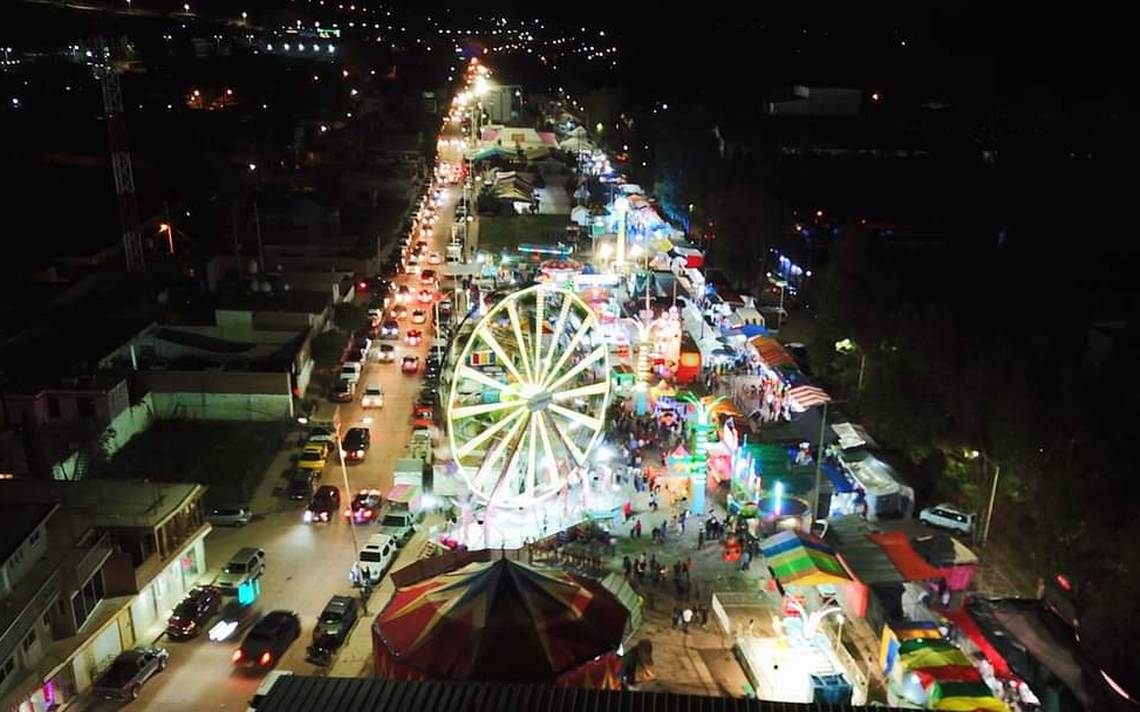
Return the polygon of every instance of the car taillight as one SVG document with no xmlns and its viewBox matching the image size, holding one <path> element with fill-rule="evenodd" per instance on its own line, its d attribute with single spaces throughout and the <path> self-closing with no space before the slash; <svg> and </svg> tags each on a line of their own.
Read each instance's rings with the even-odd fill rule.
<svg viewBox="0 0 1140 712">
<path fill-rule="evenodd" d="M 371 510 L 365 510 L 363 513 L 363 517 L 366 519 L 370 518 L 374 515 L 373 514 Z"/>
<path fill-rule="evenodd" d="M 241 661 L 243 657 L 242 650 L 239 648 L 233 652 L 232 657 L 231 655 L 232 662 L 236 663 Z"/>
<path fill-rule="evenodd" d="M 346 509 L 343 514 L 344 517 L 347 518 L 352 516 L 352 513 L 351 509 Z"/>
<path fill-rule="evenodd" d="M 258 662 L 262 666 L 268 666 L 272 661 L 272 654 L 266 650 L 260 657 Z"/>
</svg>

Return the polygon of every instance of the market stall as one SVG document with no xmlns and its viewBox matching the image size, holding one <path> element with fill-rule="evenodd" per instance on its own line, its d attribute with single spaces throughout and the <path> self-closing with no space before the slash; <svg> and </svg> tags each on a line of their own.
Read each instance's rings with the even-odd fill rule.
<svg viewBox="0 0 1140 712">
<path fill-rule="evenodd" d="M 901 625 L 884 629 L 881 653 L 888 682 L 888 703 L 894 705 L 917 706 L 924 709 L 969 712 L 985 711 L 1008 712 L 1008 706 L 993 695 L 993 691 L 968 657 L 951 642 L 943 638 L 936 628 L 925 626 Z"/>
</svg>

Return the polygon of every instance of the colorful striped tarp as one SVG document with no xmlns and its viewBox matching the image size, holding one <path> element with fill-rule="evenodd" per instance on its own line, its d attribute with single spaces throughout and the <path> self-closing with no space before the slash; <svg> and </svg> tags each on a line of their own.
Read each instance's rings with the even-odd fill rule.
<svg viewBox="0 0 1140 712">
<path fill-rule="evenodd" d="M 761 542 L 761 550 L 768 566 L 782 585 L 808 586 L 851 582 L 850 578 L 832 549 L 816 537 L 811 535 L 793 531 L 785 531 L 774 535 Z"/>
</svg>

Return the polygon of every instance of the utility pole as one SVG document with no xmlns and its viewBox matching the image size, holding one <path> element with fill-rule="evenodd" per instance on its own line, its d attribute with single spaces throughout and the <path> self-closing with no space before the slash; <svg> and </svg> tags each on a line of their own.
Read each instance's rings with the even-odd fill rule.
<svg viewBox="0 0 1140 712">
<path fill-rule="evenodd" d="M 258 254 L 258 271 L 262 273 L 266 269 L 260 225 L 258 203 L 255 195 L 254 200 L 255 235 L 256 234 Z"/>
<path fill-rule="evenodd" d="M 822 408 L 822 413 L 819 434 L 818 448 L 816 454 L 816 458 L 815 481 L 813 490 L 812 509 L 811 515 L 813 522 L 818 516 L 822 479 L 822 467 L 824 455 L 824 447 L 829 401 L 824 401 Z"/>
<path fill-rule="evenodd" d="M 992 485 L 988 503 L 985 523 L 982 535 L 982 543 L 985 544 L 988 542 L 998 487 L 1000 472 L 1000 466 L 992 462 L 983 452 L 983 462 L 994 466 L 994 473 L 992 481 Z"/>
</svg>

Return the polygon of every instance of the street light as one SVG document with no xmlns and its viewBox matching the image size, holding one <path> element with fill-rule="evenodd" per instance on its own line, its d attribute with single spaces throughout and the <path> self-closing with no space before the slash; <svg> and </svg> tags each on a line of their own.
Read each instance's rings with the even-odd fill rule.
<svg viewBox="0 0 1140 712">
<path fill-rule="evenodd" d="M 988 540 L 996 498 L 1000 474 L 1000 465 L 994 462 L 982 451 L 975 449 L 965 450 L 963 456 L 968 460 L 975 460 L 981 458 L 983 465 L 983 474 L 985 474 L 985 465 L 993 466 L 994 470 L 990 493 L 986 510 L 986 515 L 980 543 L 988 543 Z"/>
<path fill-rule="evenodd" d="M 857 401 L 861 400 L 861 394 L 864 380 L 866 357 L 865 351 L 849 338 L 845 338 L 835 343 L 835 348 L 838 353 L 843 354 L 851 354 L 858 353 L 860 358 L 860 362 L 857 383 Z"/>
</svg>

